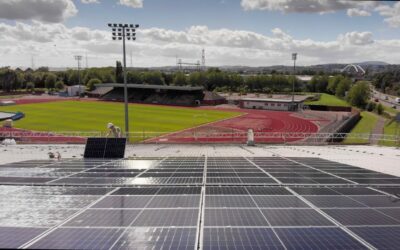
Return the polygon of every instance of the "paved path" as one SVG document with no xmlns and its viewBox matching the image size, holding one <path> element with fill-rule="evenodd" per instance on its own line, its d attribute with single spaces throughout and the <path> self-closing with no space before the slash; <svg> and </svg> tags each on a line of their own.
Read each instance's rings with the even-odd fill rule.
<svg viewBox="0 0 400 250">
<path fill-rule="evenodd" d="M 384 132 L 385 121 L 386 121 L 384 117 L 379 116 L 379 118 L 376 124 L 374 129 L 372 130 L 372 134 L 378 135 L 377 134 L 381 135 L 381 136 L 373 138 L 370 138 L 369 142 L 373 145 L 377 145 L 379 142 Z"/>
</svg>

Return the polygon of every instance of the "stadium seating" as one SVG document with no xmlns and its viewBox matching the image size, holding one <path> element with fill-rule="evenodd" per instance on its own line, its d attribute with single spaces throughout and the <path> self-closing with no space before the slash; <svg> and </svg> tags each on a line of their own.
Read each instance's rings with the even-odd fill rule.
<svg viewBox="0 0 400 250">
<path fill-rule="evenodd" d="M 171 90 L 157 91 L 153 89 L 139 89 L 128 89 L 128 98 L 129 102 L 151 104 L 173 105 L 180 106 L 197 106 L 197 100 L 202 100 L 203 96 L 202 92 L 196 91 L 181 91 Z M 124 101 L 124 88 L 115 88 L 109 92 L 100 99 L 110 101 Z"/>
</svg>

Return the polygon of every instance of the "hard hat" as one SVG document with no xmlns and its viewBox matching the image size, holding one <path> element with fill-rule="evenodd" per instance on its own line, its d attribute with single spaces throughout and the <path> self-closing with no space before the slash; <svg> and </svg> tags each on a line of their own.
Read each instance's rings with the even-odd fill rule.
<svg viewBox="0 0 400 250">
<path fill-rule="evenodd" d="M 109 128 L 109 129 L 113 127 L 114 125 L 112 123 L 108 123 L 107 128 Z"/>
</svg>

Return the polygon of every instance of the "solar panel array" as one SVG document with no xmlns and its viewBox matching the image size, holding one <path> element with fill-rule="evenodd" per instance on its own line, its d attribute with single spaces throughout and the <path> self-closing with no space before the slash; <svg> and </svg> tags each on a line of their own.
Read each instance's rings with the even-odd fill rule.
<svg viewBox="0 0 400 250">
<path fill-rule="evenodd" d="M 316 158 L 258 157 L 254 158 L 232 157 L 227 158 L 195 157 L 178 158 L 169 157 L 165 158 L 137 158 L 130 160 L 69 159 L 60 161 L 28 161 L 2 165 L 0 169 L 0 248 L 59 249 L 306 249 L 397 249 L 400 245 L 400 178 L 348 165 Z"/>
</svg>

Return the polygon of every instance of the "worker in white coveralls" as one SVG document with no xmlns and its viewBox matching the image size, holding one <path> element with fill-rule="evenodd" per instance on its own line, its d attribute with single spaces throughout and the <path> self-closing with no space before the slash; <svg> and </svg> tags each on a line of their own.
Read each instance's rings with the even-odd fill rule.
<svg viewBox="0 0 400 250">
<path fill-rule="evenodd" d="M 112 134 L 115 138 L 120 138 L 121 136 L 121 129 L 113 124 L 114 123 L 109 123 L 107 124 L 108 132 L 106 136 L 107 137 L 108 137 Z"/>
</svg>

